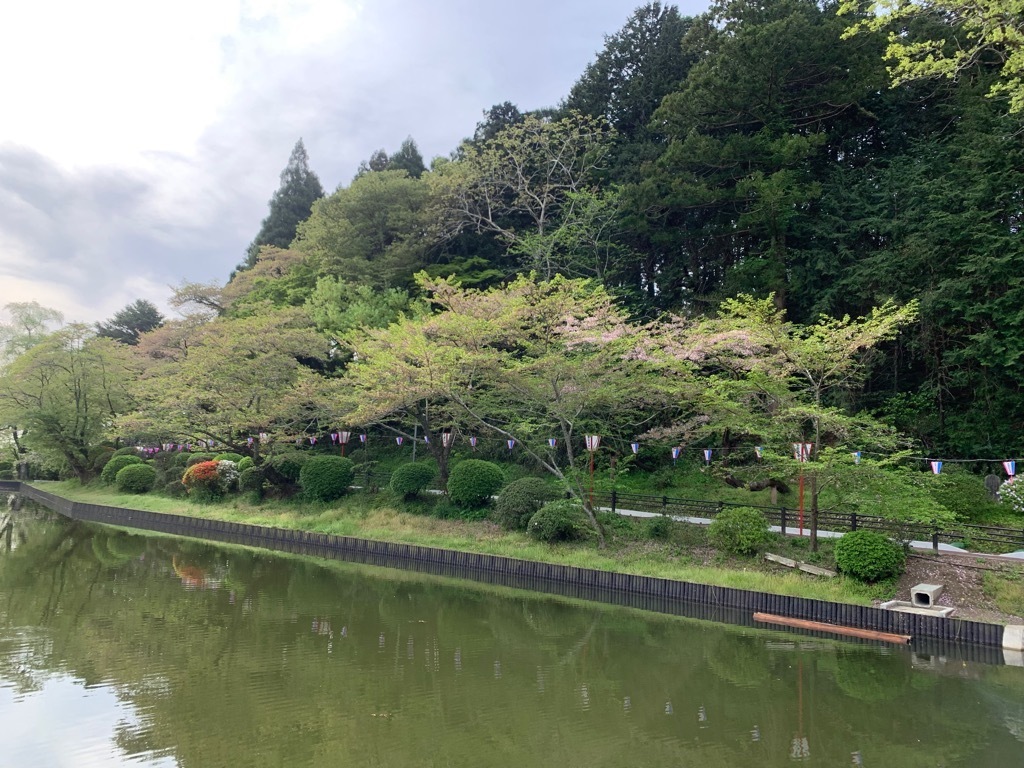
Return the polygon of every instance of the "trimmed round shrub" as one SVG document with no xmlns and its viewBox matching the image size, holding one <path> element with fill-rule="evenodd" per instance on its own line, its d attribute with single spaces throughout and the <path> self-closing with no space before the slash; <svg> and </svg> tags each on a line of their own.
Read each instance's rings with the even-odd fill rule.
<svg viewBox="0 0 1024 768">
<path fill-rule="evenodd" d="M 504 473 L 498 465 L 487 461 L 475 459 L 466 459 L 452 467 L 447 484 L 448 495 L 452 502 L 458 506 L 471 508 L 485 506 L 493 495 L 500 490 L 505 481 Z"/>
<path fill-rule="evenodd" d="M 590 524 L 582 505 L 578 500 L 563 499 L 547 503 L 530 518 L 527 528 L 528 535 L 537 540 L 547 542 L 557 542 L 579 540 L 587 537 L 591 531 Z"/>
<path fill-rule="evenodd" d="M 249 456 L 243 456 L 238 462 L 238 468 L 239 472 L 243 472 L 247 469 L 253 468 L 255 465 L 254 459 Z"/>
<path fill-rule="evenodd" d="M 389 485 L 392 491 L 408 499 L 417 495 L 425 489 L 438 473 L 432 463 L 424 462 L 410 462 L 402 465 L 395 469 L 391 476 Z"/>
<path fill-rule="evenodd" d="M 134 464 L 142 464 L 142 459 L 134 455 L 122 455 L 111 458 L 105 465 L 101 473 L 101 481 L 107 484 L 113 484 L 119 471 L 127 466 Z"/>
<path fill-rule="evenodd" d="M 113 449 L 108 446 L 99 446 L 90 450 L 89 455 L 94 470 L 100 472 L 106 464 L 113 456 Z"/>
<path fill-rule="evenodd" d="M 213 460 L 220 461 L 230 461 L 237 464 L 243 460 L 244 455 L 233 452 L 226 452 L 215 455 Z"/>
<path fill-rule="evenodd" d="M 129 447 L 124 447 L 114 450 L 112 454 L 112 457 L 127 455 L 137 456 L 138 454 L 134 446 L 127 446 Z"/>
<path fill-rule="evenodd" d="M 338 456 L 316 456 L 305 462 L 300 470 L 299 483 L 307 498 L 325 502 L 336 500 L 345 494 L 354 476 L 354 465 L 350 459 Z"/>
<path fill-rule="evenodd" d="M 286 480 L 290 482 L 298 482 L 303 465 L 309 460 L 309 455 L 299 451 L 287 451 L 269 458 L 266 463 L 269 468 Z"/>
<path fill-rule="evenodd" d="M 188 454 L 185 463 L 185 467 L 191 467 L 200 463 L 209 462 L 214 460 L 214 455 L 209 453 L 195 453 L 191 454 Z"/>
<path fill-rule="evenodd" d="M 263 477 L 259 469 L 252 467 L 248 467 L 240 472 L 238 483 L 238 488 L 241 493 L 253 492 L 262 493 Z"/>
<path fill-rule="evenodd" d="M 194 464 L 187 469 L 182 479 L 182 483 L 188 490 L 189 495 L 195 499 L 203 501 L 217 498 L 223 494 L 224 490 L 222 486 L 218 472 L 218 463 L 212 460 Z"/>
<path fill-rule="evenodd" d="M 526 530 L 530 520 L 545 503 L 555 500 L 559 494 L 547 483 L 539 477 L 525 477 L 511 483 L 502 489 L 495 504 L 495 518 L 500 525 L 509 530 Z"/>
<path fill-rule="evenodd" d="M 731 507 L 719 512 L 710 525 L 708 531 L 711 542 L 719 549 L 735 554 L 753 554 L 764 548 L 770 540 L 769 524 L 765 516 L 758 510 L 747 507 Z"/>
<path fill-rule="evenodd" d="M 834 555 L 838 571 L 865 582 L 873 582 L 901 575 L 904 569 L 906 556 L 902 546 L 879 532 L 863 530 L 857 530 L 845 534 L 835 542 Z"/>
<path fill-rule="evenodd" d="M 186 467 L 189 459 L 191 458 L 191 454 L 181 451 L 175 453 L 175 457 L 173 463 L 177 466 Z"/>
<path fill-rule="evenodd" d="M 147 493 L 152 489 L 156 480 L 156 471 L 151 465 L 144 464 L 131 464 L 123 468 L 116 474 L 115 481 L 119 490 L 128 493 Z"/>
</svg>

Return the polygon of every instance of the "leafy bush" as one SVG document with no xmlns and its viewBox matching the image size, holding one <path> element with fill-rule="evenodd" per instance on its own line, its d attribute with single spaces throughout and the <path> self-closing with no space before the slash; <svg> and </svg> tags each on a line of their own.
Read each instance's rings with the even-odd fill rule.
<svg viewBox="0 0 1024 768">
<path fill-rule="evenodd" d="M 735 554 L 753 554 L 765 547 L 770 539 L 769 523 L 760 511 L 747 507 L 732 507 L 719 512 L 709 527 L 709 535 L 712 542 L 717 548 Z"/>
<path fill-rule="evenodd" d="M 941 475 L 929 477 L 929 490 L 932 497 L 947 510 L 962 519 L 969 520 L 984 518 L 986 512 L 999 512 L 998 502 L 993 499 L 986 488 L 984 477 L 956 465 L 949 467 L 944 467 Z"/>
<path fill-rule="evenodd" d="M 666 540 L 671 537 L 674 526 L 674 521 L 668 515 L 659 515 L 649 519 L 647 523 L 647 534 L 651 539 Z"/>
<path fill-rule="evenodd" d="M 305 462 L 301 467 L 299 481 L 305 495 L 310 499 L 327 502 L 338 499 L 346 493 L 354 475 L 354 465 L 350 459 L 338 456 L 316 456 Z"/>
<path fill-rule="evenodd" d="M 309 460 L 309 455 L 299 451 L 287 451 L 273 456 L 266 462 L 268 469 L 275 473 L 285 480 L 292 482 L 298 482 L 303 465 Z"/>
<path fill-rule="evenodd" d="M 1015 476 L 1001 484 L 998 493 L 999 501 L 1011 507 L 1016 514 L 1024 514 L 1024 481 L 1018 481 Z"/>
<path fill-rule="evenodd" d="M 175 498 L 184 496 L 188 494 L 188 490 L 184 484 L 180 481 L 173 481 L 168 483 L 163 487 L 162 492 L 164 495 Z"/>
<path fill-rule="evenodd" d="M 458 506 L 471 508 L 485 506 L 493 494 L 500 490 L 505 481 L 502 469 L 494 463 L 477 459 L 466 459 L 455 465 L 450 473 L 447 485 L 448 495 L 452 502 Z"/>
<path fill-rule="evenodd" d="M 237 490 L 240 473 L 237 468 L 237 463 L 229 460 L 215 460 L 217 465 L 217 472 L 223 491 L 226 492 Z"/>
<path fill-rule="evenodd" d="M 111 458 L 105 465 L 101 473 L 101 479 L 104 484 L 113 484 L 119 471 L 129 465 L 142 463 L 142 459 L 134 455 L 122 455 Z"/>
<path fill-rule="evenodd" d="M 128 447 L 124 447 L 114 450 L 111 455 L 111 458 L 118 456 L 130 455 L 131 456 L 138 456 L 138 454 L 135 447 L 130 446 Z"/>
<path fill-rule="evenodd" d="M 188 490 L 189 495 L 197 500 L 205 501 L 217 498 L 225 492 L 218 473 L 218 463 L 211 460 L 194 464 L 187 469 L 182 479 L 182 483 Z"/>
<path fill-rule="evenodd" d="M 834 553 L 836 564 L 839 571 L 864 582 L 873 582 L 900 575 L 903 571 L 905 563 L 905 550 L 897 543 L 878 532 L 863 530 L 845 533 L 835 544 Z"/>
<path fill-rule="evenodd" d="M 214 455 L 209 453 L 194 453 L 192 454 L 188 454 L 185 463 L 186 467 L 191 467 L 199 463 L 214 461 Z"/>
<path fill-rule="evenodd" d="M 449 499 L 445 497 L 439 497 L 431 510 L 431 514 L 436 517 L 442 519 L 473 521 L 486 520 L 489 516 L 489 509 L 483 506 L 474 508 L 461 507 L 456 505 Z"/>
<path fill-rule="evenodd" d="M 93 469 L 99 472 L 103 469 L 106 464 L 113 456 L 113 449 L 108 446 L 99 446 L 90 450 L 89 455 Z"/>
<path fill-rule="evenodd" d="M 416 495 L 425 489 L 437 474 L 437 470 L 431 463 L 423 462 L 411 462 L 399 466 L 392 474 L 389 483 L 391 490 L 407 499 Z"/>
<path fill-rule="evenodd" d="M 253 468 L 255 465 L 253 458 L 248 456 L 243 456 L 238 462 L 238 468 L 239 472 L 243 472 L 247 469 Z"/>
<path fill-rule="evenodd" d="M 158 471 L 162 471 L 176 464 L 176 460 L 177 454 L 169 451 L 158 451 L 152 457 L 154 465 Z"/>
<path fill-rule="evenodd" d="M 544 504 L 557 498 L 557 492 L 540 477 L 525 477 L 511 483 L 502 489 L 495 506 L 495 516 L 498 523 L 508 530 L 526 530 L 530 520 Z"/>
<path fill-rule="evenodd" d="M 214 456 L 213 460 L 218 461 L 230 461 L 236 464 L 240 463 L 245 457 L 240 454 L 232 452 L 224 452 Z"/>
<path fill-rule="evenodd" d="M 591 531 L 588 519 L 580 502 L 576 500 L 564 499 L 547 503 L 531 517 L 526 530 L 532 538 L 546 542 L 571 541 L 586 538 Z"/>
<path fill-rule="evenodd" d="M 153 488 L 157 474 L 155 469 L 150 465 L 143 463 L 139 464 L 130 464 L 121 469 L 115 476 L 116 485 L 120 491 L 128 493 L 147 493 Z"/>
<path fill-rule="evenodd" d="M 180 482 L 185 472 L 185 468 L 180 466 L 169 466 L 161 470 L 157 464 L 157 483 L 162 486 L 172 482 Z"/>
<path fill-rule="evenodd" d="M 652 487 L 658 490 L 666 490 L 673 487 L 678 479 L 678 471 L 673 467 L 663 467 L 651 473 L 649 481 Z"/>
<path fill-rule="evenodd" d="M 240 472 L 238 482 L 238 488 L 240 492 L 262 491 L 263 477 L 261 471 L 254 467 L 248 467 Z"/>
</svg>

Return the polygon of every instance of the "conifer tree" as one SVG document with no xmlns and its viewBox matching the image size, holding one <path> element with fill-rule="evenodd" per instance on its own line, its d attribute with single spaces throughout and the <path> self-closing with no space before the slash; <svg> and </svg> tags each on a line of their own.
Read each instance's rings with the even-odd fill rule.
<svg viewBox="0 0 1024 768">
<path fill-rule="evenodd" d="M 133 346 L 138 344 L 139 337 L 143 334 L 159 327 L 163 322 L 164 318 L 155 305 L 144 299 L 139 299 L 115 313 L 109 320 L 95 324 L 98 336 L 112 339 L 117 342 Z"/>
<path fill-rule="evenodd" d="M 325 195 L 319 179 L 309 168 L 307 153 L 301 137 L 293 149 L 287 165 L 280 175 L 281 184 L 269 202 L 269 213 L 262 223 L 260 231 L 248 248 L 246 261 L 240 268 L 251 268 L 255 263 L 260 246 L 266 245 L 287 248 L 295 237 L 296 228 L 299 223 L 309 217 L 313 202 Z"/>
</svg>

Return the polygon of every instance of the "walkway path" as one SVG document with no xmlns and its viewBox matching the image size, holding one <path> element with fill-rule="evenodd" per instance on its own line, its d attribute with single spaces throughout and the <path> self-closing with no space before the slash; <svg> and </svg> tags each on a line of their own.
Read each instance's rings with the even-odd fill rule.
<svg viewBox="0 0 1024 768">
<path fill-rule="evenodd" d="M 664 516 L 660 513 L 616 508 L 614 512 L 626 516 L 640 518 L 651 518 Z M 675 515 L 668 515 L 674 520 L 699 525 L 709 525 L 713 521 L 709 518 Z M 975 554 L 963 548 L 940 542 L 937 551 L 958 554 Z M 920 550 L 933 550 L 933 545 L 931 541 L 923 541 L 915 540 L 910 542 L 910 548 Z M 819 529 L 818 538 L 840 538 L 844 533 Z M 998 557 L 1024 560 L 1024 550 L 1019 550 L 1014 552 L 998 555 Z M 798 535 L 796 526 L 787 526 L 786 535 Z M 781 526 L 769 526 L 772 532 L 781 533 Z M 598 507 L 603 511 L 614 511 L 607 507 Z M 809 535 L 809 529 L 804 528 L 805 535 Z"/>
</svg>

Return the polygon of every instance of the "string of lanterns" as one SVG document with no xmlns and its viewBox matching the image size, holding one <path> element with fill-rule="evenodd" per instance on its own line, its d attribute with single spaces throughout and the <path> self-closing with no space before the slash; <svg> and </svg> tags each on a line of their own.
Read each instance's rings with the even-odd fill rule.
<svg viewBox="0 0 1024 768">
<path fill-rule="evenodd" d="M 939 476 L 945 463 L 990 463 L 999 462 L 1008 477 L 1014 478 L 1016 474 L 1016 459 L 935 459 L 928 457 L 912 456 L 907 459 L 926 462 L 932 473 Z M 161 451 L 169 452 L 213 448 L 219 444 L 211 439 L 187 443 L 164 443 L 157 447 L 138 446 L 138 450 L 149 456 Z M 669 451 L 674 466 L 685 453 L 701 451 L 705 465 L 711 465 L 715 453 L 736 454 L 744 449 L 700 448 L 687 449 L 682 446 L 670 446 Z M 793 459 L 802 463 L 810 461 L 813 451 L 813 442 L 792 443 Z M 344 456 L 345 447 L 353 440 L 353 432 L 344 430 L 328 433 L 333 445 L 340 446 Z M 602 439 L 601 435 L 584 435 L 586 451 L 592 454 L 597 453 Z M 457 439 L 454 431 L 443 431 L 440 436 L 444 448 L 451 448 Z M 269 433 L 261 432 L 257 435 L 245 438 L 248 445 L 269 443 Z M 319 439 L 315 436 L 295 439 L 296 445 L 302 445 L 305 440 L 311 446 L 318 445 Z M 512 452 L 519 443 L 515 438 L 508 438 L 503 441 L 508 451 Z M 859 450 L 850 452 L 853 463 L 859 465 L 865 452 Z M 480 444 L 481 437 L 470 435 L 467 440 L 474 452 Z M 765 454 L 765 446 L 755 445 L 753 451 L 756 458 L 762 460 Z M 553 451 L 557 449 L 561 439 L 552 437 L 547 439 L 548 448 Z M 640 454 L 641 442 L 628 443 L 632 455 Z M 358 440 L 364 448 L 371 436 L 366 433 L 358 433 Z M 398 435 L 393 438 L 397 447 L 404 444 L 408 436 Z M 429 445 L 430 437 L 426 435 L 409 440 L 420 440 Z"/>
</svg>

